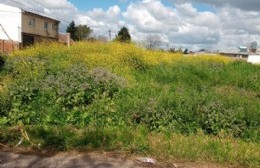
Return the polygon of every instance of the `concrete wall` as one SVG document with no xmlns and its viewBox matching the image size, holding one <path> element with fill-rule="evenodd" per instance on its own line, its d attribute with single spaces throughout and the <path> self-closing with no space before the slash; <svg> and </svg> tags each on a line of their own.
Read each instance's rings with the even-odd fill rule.
<svg viewBox="0 0 260 168">
<path fill-rule="evenodd" d="M 0 3 L 0 23 L 3 27 L 4 28 L 4 31 L 1 26 L 0 27 L 0 39 L 3 40 L 11 40 L 18 42 L 20 42 L 22 41 L 21 36 L 21 14 L 21 9 L 13 7 L 6 5 Z M 5 29 L 6 32 L 8 35 L 8 36 L 7 36 L 4 32 Z M 9 35 L 10 38 L 10 39 L 8 38 Z"/>
<path fill-rule="evenodd" d="M 248 60 L 247 58 L 247 62 L 254 64 L 260 64 L 260 55 L 249 55 Z"/>
<path fill-rule="evenodd" d="M 45 17 L 41 16 L 28 12 L 23 12 L 22 15 L 22 28 L 23 26 L 22 32 L 28 34 L 47 37 L 52 38 L 58 38 L 58 21 Z M 48 25 L 48 27 L 46 29 L 45 24 L 46 22 Z"/>
</svg>

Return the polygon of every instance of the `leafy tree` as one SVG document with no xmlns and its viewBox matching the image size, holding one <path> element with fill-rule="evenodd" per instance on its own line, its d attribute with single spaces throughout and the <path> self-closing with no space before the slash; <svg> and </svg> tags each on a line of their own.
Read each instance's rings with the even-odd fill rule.
<svg viewBox="0 0 260 168">
<path fill-rule="evenodd" d="M 123 26 L 118 33 L 117 37 L 116 35 L 116 40 L 122 42 L 131 42 L 131 36 L 128 30 L 125 26 Z"/>
<path fill-rule="evenodd" d="M 67 33 L 70 33 L 71 37 L 71 39 L 76 40 L 76 28 L 75 23 L 73 20 L 69 25 L 66 30 Z"/>
<path fill-rule="evenodd" d="M 77 40 L 79 41 L 88 39 L 89 35 L 92 33 L 92 29 L 86 25 L 80 25 L 76 27 L 76 35 L 75 33 L 76 37 L 76 41 Z"/>
</svg>

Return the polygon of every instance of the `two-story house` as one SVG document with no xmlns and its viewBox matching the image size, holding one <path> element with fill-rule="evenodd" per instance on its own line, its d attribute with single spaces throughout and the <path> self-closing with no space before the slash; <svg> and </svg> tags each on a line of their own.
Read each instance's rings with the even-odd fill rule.
<svg viewBox="0 0 260 168">
<path fill-rule="evenodd" d="M 33 11 L 28 11 L 23 9 L 3 4 L 0 3 L 0 51 L 3 46 L 4 42 L 5 43 L 11 42 L 17 44 L 18 42 L 20 47 L 24 47 L 38 42 L 47 41 L 58 41 L 59 33 L 59 21 L 55 19 L 42 15 L 31 12 Z"/>
</svg>

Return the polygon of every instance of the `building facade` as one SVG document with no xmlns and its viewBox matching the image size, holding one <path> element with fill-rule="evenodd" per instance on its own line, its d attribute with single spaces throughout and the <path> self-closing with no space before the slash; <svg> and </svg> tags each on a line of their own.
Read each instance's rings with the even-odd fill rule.
<svg viewBox="0 0 260 168">
<path fill-rule="evenodd" d="M 25 47 L 34 44 L 38 42 L 49 41 L 58 41 L 59 29 L 59 21 L 55 19 L 41 15 L 15 7 L 10 6 L 6 5 L 0 3 L 0 36 L 1 44 L 6 44 L 11 42 L 15 44 L 19 44 L 19 47 Z M 0 46 L 0 50 L 4 46 Z"/>
</svg>

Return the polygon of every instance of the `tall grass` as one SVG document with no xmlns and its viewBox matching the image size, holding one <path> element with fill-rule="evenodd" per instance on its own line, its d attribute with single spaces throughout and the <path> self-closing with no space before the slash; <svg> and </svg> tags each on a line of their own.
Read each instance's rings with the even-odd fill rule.
<svg viewBox="0 0 260 168">
<path fill-rule="evenodd" d="M 245 166 L 256 166 L 259 161 L 259 149 L 260 113 L 260 67 L 243 62 L 219 56 L 182 56 L 180 53 L 176 54 L 158 51 L 148 51 L 131 44 L 107 43 L 84 43 L 75 44 L 69 48 L 59 44 L 39 44 L 33 47 L 13 53 L 6 61 L 0 72 L 0 116 L 0 142 L 7 142 L 11 144 L 19 140 L 21 127 L 27 131 L 34 141 L 47 148 L 55 148 L 60 150 L 77 149 L 95 149 L 100 148 L 108 150 L 120 149 L 140 153 L 152 154 L 162 158 L 167 156 L 169 158 L 210 161 L 235 164 L 236 162 Z"/>
</svg>

